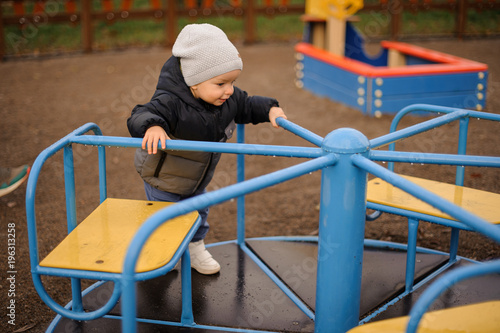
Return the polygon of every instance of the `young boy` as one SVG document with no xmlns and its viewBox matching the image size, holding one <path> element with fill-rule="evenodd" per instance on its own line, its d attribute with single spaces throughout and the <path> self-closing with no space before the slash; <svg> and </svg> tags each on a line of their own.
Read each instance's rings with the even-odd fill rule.
<svg viewBox="0 0 500 333">
<path fill-rule="evenodd" d="M 275 99 L 258 96 L 250 96 L 233 85 L 243 67 L 241 58 L 237 50 L 221 29 L 209 24 L 192 24 L 186 26 L 179 34 L 172 50 L 173 56 L 167 60 L 161 71 L 156 91 L 149 103 L 136 106 L 127 122 L 130 133 L 133 137 L 143 137 L 142 148 L 137 150 L 135 157 L 135 166 L 144 181 L 147 200 L 175 202 L 204 193 L 213 176 L 214 170 L 220 158 L 220 153 L 157 150 L 158 142 L 165 149 L 165 141 L 171 139 L 224 142 L 231 138 L 236 123 L 253 123 L 270 122 L 277 128 L 276 117 L 287 118 Z M 199 211 L 202 223 L 189 246 L 192 267 L 202 274 L 214 274 L 220 271 L 220 266 L 206 249 L 203 241 L 209 229 L 207 221 L 208 209 Z"/>
</svg>

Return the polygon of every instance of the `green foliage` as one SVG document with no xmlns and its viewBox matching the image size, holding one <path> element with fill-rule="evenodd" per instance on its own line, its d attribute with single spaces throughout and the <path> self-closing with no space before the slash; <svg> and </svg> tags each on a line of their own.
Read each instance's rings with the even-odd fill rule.
<svg viewBox="0 0 500 333">
<path fill-rule="evenodd" d="M 164 31 L 164 25 L 162 21 L 148 20 L 121 20 L 113 23 L 100 22 L 96 25 L 93 48 L 101 50 L 129 47 L 128 46 L 140 47 L 164 44 L 165 40 Z"/>
<path fill-rule="evenodd" d="M 443 10 L 431 10 L 433 11 L 404 12 L 402 16 L 402 22 L 400 34 L 401 37 L 417 36 L 420 37 L 425 36 L 429 37 L 436 36 L 453 36 L 457 32 L 454 12 Z M 383 38 L 387 38 L 390 34 L 391 23 L 389 13 L 382 11 L 365 11 L 357 14 L 360 20 L 354 24 L 360 31 L 368 37 Z M 500 33 L 500 22 L 498 18 L 500 15 L 500 10 L 491 10 L 479 12 L 470 9 L 467 16 L 466 34 L 485 36 Z"/>
<path fill-rule="evenodd" d="M 5 26 L 5 54 L 12 55 L 70 52 L 80 51 L 82 48 L 81 25 L 69 23 L 48 23 L 42 19 L 39 23 L 28 23 L 23 26 Z M 155 45 L 166 45 L 165 20 L 145 19 L 141 20 L 129 19 L 127 20 L 101 21 L 94 24 L 93 49 L 102 50 L 130 47 L 143 47 Z M 403 12 L 401 37 L 443 35 L 452 36 L 456 32 L 454 12 L 434 10 L 430 11 Z M 284 41 L 297 41 L 301 39 L 304 25 L 298 14 L 274 15 L 261 15 L 257 17 L 257 40 L 269 42 Z M 225 31 L 231 40 L 241 42 L 245 35 L 245 24 L 243 16 L 225 16 L 221 15 L 198 18 L 179 18 L 178 31 L 187 24 L 207 22 L 218 26 Z M 362 11 L 356 15 L 361 19 L 354 24 L 366 37 L 387 38 L 390 34 L 390 17 L 387 11 L 373 11 Z M 466 33 L 483 35 L 498 34 L 500 30 L 499 11 L 487 10 L 479 12 L 472 10 L 468 12 Z M 150 0 L 134 0 L 131 7 L 135 9 L 147 9 L 150 5 Z M 63 2 L 55 2 L 51 12 L 45 14 L 49 16 L 64 12 Z M 230 0 L 215 0 L 215 10 L 230 6 Z M 13 8 L 2 1 L 3 14 L 7 17 L 13 15 Z M 94 11 L 99 12 L 103 9 L 101 0 L 93 0 Z M 120 8 L 121 0 L 113 0 L 114 9 Z M 291 0 L 292 4 L 301 4 L 305 0 Z M 380 0 L 364 0 L 367 4 L 371 2 Z"/>
<path fill-rule="evenodd" d="M 32 24 L 28 24 L 24 26 L 11 26 L 5 27 L 5 53 L 13 55 L 51 53 L 56 53 L 72 51 L 81 49 L 80 29 L 80 25 L 62 24 L 56 24 L 36 26 Z"/>
</svg>

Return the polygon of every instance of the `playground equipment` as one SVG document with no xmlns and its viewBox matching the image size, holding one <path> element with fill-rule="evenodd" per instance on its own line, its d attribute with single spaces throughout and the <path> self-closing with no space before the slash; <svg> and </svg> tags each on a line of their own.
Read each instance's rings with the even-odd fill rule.
<svg viewBox="0 0 500 333">
<path fill-rule="evenodd" d="M 306 6 L 304 42 L 297 44 L 296 83 L 298 87 L 343 103 L 366 114 L 379 117 L 383 114 L 394 114 L 408 105 L 424 102 L 430 104 L 483 111 L 485 105 L 488 71 L 488 65 L 404 43 L 393 41 L 385 41 L 381 43 L 382 49 L 378 55 L 369 56 L 364 49 L 364 36 L 351 24 L 352 15 L 363 6 L 362 0 L 307 0 Z"/>
<path fill-rule="evenodd" d="M 428 105 L 415 105 L 402 110 L 394 119 L 391 133 L 371 140 L 356 130 L 345 128 L 335 130 L 323 138 L 284 119 L 277 119 L 280 126 L 317 146 L 313 147 L 273 146 L 244 144 L 244 126 L 238 126 L 238 143 L 218 143 L 173 140 L 167 143 L 167 150 L 189 150 L 238 154 L 237 183 L 172 205 L 146 201 L 107 198 L 105 147 L 141 147 L 141 139 L 103 136 L 96 125 L 88 124 L 74 131 L 42 152 L 33 164 L 27 187 L 26 201 L 31 267 L 35 287 L 43 301 L 58 314 L 47 332 L 75 331 L 130 332 L 140 331 L 191 332 L 227 331 L 232 332 L 342 332 L 387 331 L 388 326 L 415 332 L 423 315 L 434 301 L 433 312 L 427 313 L 420 327 L 434 328 L 434 319 L 447 327 L 453 327 L 456 316 L 466 313 L 482 321 L 481 332 L 494 332 L 499 330 L 500 261 L 476 262 L 456 255 L 459 230 L 474 230 L 500 243 L 500 212 L 498 205 L 500 194 L 479 191 L 462 201 L 472 189 L 463 188 L 464 166 L 500 167 L 500 157 L 466 155 L 467 131 L 470 118 L 500 121 L 500 115 Z M 249 239 L 245 237 L 245 195 L 318 170 L 322 172 L 319 226 L 319 237 L 272 237 Z M 63 149 L 69 236 L 43 260 L 39 260 L 35 207 L 36 187 L 41 168 L 48 159 Z M 187 245 L 199 223 L 196 210 L 232 199 L 238 198 L 237 240 L 211 245 L 211 252 L 224 267 L 219 275 L 204 276 L 191 272 Z M 101 203 L 91 215 L 77 226 L 72 146 L 77 144 L 96 146 L 99 152 L 99 183 Z M 460 122 L 457 154 L 431 154 L 394 151 L 395 142 L 455 121 Z M 365 213 L 367 207 L 409 217 L 408 245 L 364 239 Z M 442 184 L 427 188 L 428 180 L 408 179 L 378 164 L 383 162 L 444 164 L 457 166 L 456 185 Z M 244 155 L 261 155 L 305 158 L 309 160 L 290 167 L 248 180 L 244 180 Z M 452 228 L 450 254 L 416 246 L 418 221 L 427 221 Z M 72 278 L 73 300 L 65 306 L 57 305 L 46 291 L 41 279 L 42 275 Z M 399 121 L 405 114 L 423 111 L 442 115 L 404 129 L 396 130 Z M 452 203 L 441 197 L 441 188 L 452 189 L 456 195 Z M 100 281 L 82 292 L 80 279 L 92 279 Z M 438 212 L 423 205 L 414 209 L 412 196 L 437 208 Z M 163 244 L 174 245 L 167 251 L 157 251 Z M 125 229 L 122 235 L 116 235 L 117 218 L 121 229 Z M 174 267 L 182 256 L 180 274 Z M 461 322 L 461 330 L 476 322 Z M 409 194 L 388 195 L 399 189 Z M 409 319 L 382 320 L 409 315 Z M 372 189 L 385 185 L 386 192 Z M 368 173 L 378 177 L 368 182 Z M 389 150 L 376 149 L 390 144 Z M 478 277 L 464 284 L 461 280 Z M 91 130 L 96 135 L 84 135 Z"/>
</svg>

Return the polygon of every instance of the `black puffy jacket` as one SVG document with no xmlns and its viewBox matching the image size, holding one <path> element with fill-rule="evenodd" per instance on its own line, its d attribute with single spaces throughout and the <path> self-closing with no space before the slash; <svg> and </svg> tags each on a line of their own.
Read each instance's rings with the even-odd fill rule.
<svg viewBox="0 0 500 333">
<path fill-rule="evenodd" d="M 236 123 L 251 123 L 255 124 L 269 121 L 269 111 L 272 106 L 278 106 L 278 102 L 274 99 L 260 96 L 250 96 L 245 92 L 236 87 L 232 96 L 222 106 L 214 106 L 194 97 L 185 82 L 181 72 L 178 58 L 171 56 L 162 68 L 156 90 L 150 102 L 135 107 L 127 123 L 130 134 L 134 137 L 143 137 L 147 129 L 155 124 L 164 128 L 171 139 L 224 142 L 231 137 Z M 169 151 L 161 151 L 153 155 L 148 155 L 147 151 L 138 148 L 135 158 L 135 165 L 138 172 L 146 182 L 163 191 L 180 194 L 185 196 L 195 194 L 202 191 L 212 179 L 215 168 L 220 158 L 220 153 Z"/>
</svg>

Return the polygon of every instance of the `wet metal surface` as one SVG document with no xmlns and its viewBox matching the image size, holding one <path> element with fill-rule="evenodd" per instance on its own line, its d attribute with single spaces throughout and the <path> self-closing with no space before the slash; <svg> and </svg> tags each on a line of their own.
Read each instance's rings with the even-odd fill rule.
<svg viewBox="0 0 500 333">
<path fill-rule="evenodd" d="M 314 322 L 300 310 L 248 256 L 234 242 L 211 247 L 210 251 L 222 267 L 221 272 L 211 276 L 204 276 L 192 270 L 193 313 L 196 324 L 287 332 L 314 332 Z M 315 304 L 317 256 L 317 243 L 313 242 L 264 240 L 248 240 L 247 244 L 268 266 L 308 306 L 314 310 Z M 404 279 L 406 260 L 406 252 L 387 249 L 365 247 L 364 254 L 360 312 L 362 318 L 404 289 Z M 137 283 L 137 309 L 138 319 L 179 322 L 181 315 L 181 278 L 180 270 L 174 270 L 162 277 Z M 96 321 L 79 323 L 64 319 L 59 322 L 55 332 L 118 332 L 121 326 L 120 318 L 102 318 Z M 448 260 L 444 255 L 418 253 L 415 274 L 417 280 L 425 276 Z M 94 310 L 106 302 L 112 291 L 112 283 L 105 283 L 88 293 L 84 298 L 84 307 L 89 310 Z M 157 324 L 139 323 L 139 332 L 215 332 L 211 330 L 195 328 L 181 328 Z M 406 315 L 414 301 L 410 297 L 393 306 L 375 319 Z M 109 315 L 120 316 L 120 302 Z M 461 287 L 470 290 L 467 294 L 460 290 L 465 299 L 473 295 L 473 288 Z"/>
<path fill-rule="evenodd" d="M 315 308 L 315 298 L 317 259 L 317 242 L 286 242 L 251 240 L 247 243 L 280 277 L 286 283 L 313 309 Z M 361 318 L 379 305 L 405 289 L 406 252 L 400 251 L 365 247 L 363 255 L 363 263 L 360 310 Z M 414 278 L 419 279 L 446 262 L 447 257 L 442 255 L 418 253 Z"/>
<path fill-rule="evenodd" d="M 313 321 L 294 305 L 290 299 L 280 290 L 236 244 L 231 243 L 210 248 L 210 252 L 222 267 L 220 274 L 205 276 L 192 271 L 193 312 L 196 324 L 247 328 L 252 329 L 297 332 L 311 332 L 315 329 Z M 138 304 L 137 309 L 138 317 L 166 321 L 180 321 L 181 295 L 180 271 L 175 270 L 162 277 L 138 283 Z M 107 283 L 88 294 L 84 300 L 84 308 L 93 309 L 107 299 L 111 295 L 112 283 Z M 110 314 L 120 315 L 119 303 Z"/>
<path fill-rule="evenodd" d="M 500 299 L 500 274 L 490 274 L 461 281 L 447 290 L 438 298 L 434 302 L 427 311 L 438 310 L 451 307 L 460 306 L 481 302 Z M 425 288 L 421 288 L 416 290 L 411 294 L 403 298 L 398 302 L 390 307 L 372 320 L 375 321 L 408 315 L 411 308 L 425 290 Z M 460 260 L 451 267 L 448 271 L 472 264 L 464 260 Z M 434 278 L 430 283 L 434 282 Z"/>
</svg>

